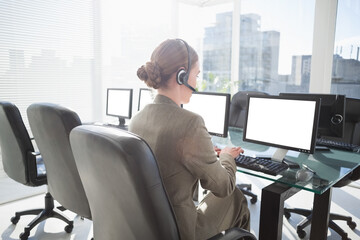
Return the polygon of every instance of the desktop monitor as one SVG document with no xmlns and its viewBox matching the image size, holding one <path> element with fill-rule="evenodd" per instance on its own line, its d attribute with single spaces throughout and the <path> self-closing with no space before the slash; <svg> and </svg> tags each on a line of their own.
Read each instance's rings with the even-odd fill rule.
<svg viewBox="0 0 360 240">
<path fill-rule="evenodd" d="M 146 88 L 140 88 L 139 91 L 139 92 L 138 111 L 142 110 L 146 105 L 153 102 L 154 98 L 153 93 L 150 89 Z"/>
<path fill-rule="evenodd" d="M 323 94 L 317 94 L 295 93 L 280 93 L 280 96 L 295 96 L 299 98 L 309 99 L 314 98 L 320 98 L 321 100 L 320 112 L 318 130 L 318 138 L 323 137 L 331 137 L 342 138 L 344 134 L 345 124 L 345 105 L 346 101 L 345 99 L 345 95 Z"/>
<path fill-rule="evenodd" d="M 210 135 L 222 137 L 227 137 L 228 133 L 228 122 L 230 102 L 230 94 L 226 93 L 221 93 L 199 92 L 194 92 L 188 104 L 183 104 L 183 108 L 196 113 L 200 115 L 204 119 L 205 125 Z"/>
<path fill-rule="evenodd" d="M 111 116 L 118 117 L 120 126 L 124 126 L 125 124 L 125 119 L 130 119 L 132 115 L 132 101 L 133 89 L 113 88 L 108 88 L 107 91 L 106 111 L 106 115 Z"/>
<path fill-rule="evenodd" d="M 319 115 L 320 98 L 304 99 L 294 97 L 274 96 L 271 95 L 257 96 L 248 95 L 248 105 L 243 134 L 243 140 L 246 141 L 261 144 L 278 148 L 271 159 L 278 161 L 283 161 L 288 150 L 293 150 L 305 153 L 313 153 L 316 145 L 316 138 Z"/>
</svg>

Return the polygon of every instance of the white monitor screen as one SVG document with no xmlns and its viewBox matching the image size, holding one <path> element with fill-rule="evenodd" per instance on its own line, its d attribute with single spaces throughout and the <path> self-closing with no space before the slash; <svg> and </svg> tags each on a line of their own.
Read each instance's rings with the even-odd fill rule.
<svg viewBox="0 0 360 240">
<path fill-rule="evenodd" d="M 205 125 L 207 129 L 210 134 L 222 137 L 227 137 L 228 127 L 228 120 L 230 101 L 230 94 L 224 93 L 214 93 L 198 92 L 194 92 L 188 104 L 184 104 L 183 108 L 196 113 L 200 115 L 204 119 Z"/>
<path fill-rule="evenodd" d="M 130 119 L 131 118 L 132 110 L 132 94 L 133 90 L 131 89 L 120 89 L 111 88 L 107 89 L 107 97 L 106 114 L 110 116 L 115 116 L 117 117 Z"/>
<path fill-rule="evenodd" d="M 299 99 L 274 96 L 250 96 L 248 98 L 248 107 L 243 137 L 244 141 L 248 141 L 276 147 L 303 152 L 310 153 L 314 152 L 319 114 L 320 99 Z"/>
<path fill-rule="evenodd" d="M 153 103 L 154 98 L 154 94 L 150 89 L 144 88 L 140 88 L 139 93 L 138 111 L 142 110 L 147 104 L 152 103 Z"/>
</svg>

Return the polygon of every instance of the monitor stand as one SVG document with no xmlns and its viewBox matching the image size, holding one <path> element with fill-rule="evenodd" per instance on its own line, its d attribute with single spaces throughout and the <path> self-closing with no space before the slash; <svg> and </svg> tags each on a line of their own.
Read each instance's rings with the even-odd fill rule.
<svg viewBox="0 0 360 240">
<path fill-rule="evenodd" d="M 121 117 L 118 117 L 119 123 L 117 124 L 113 124 L 109 123 L 105 124 L 105 125 L 118 128 L 124 130 L 128 131 L 126 130 L 128 130 L 128 126 L 126 125 L 125 124 L 125 119 Z"/>
<path fill-rule="evenodd" d="M 271 159 L 275 161 L 281 162 L 285 159 L 286 153 L 287 155 L 288 150 L 280 148 L 277 148 L 277 149 L 271 158 Z"/>
<path fill-rule="evenodd" d="M 288 151 L 287 149 L 277 148 L 273 155 L 270 157 L 267 158 L 270 159 L 277 162 L 284 163 L 290 168 L 292 169 L 296 169 L 300 168 L 300 165 L 297 163 L 289 160 L 285 158 L 286 155 Z M 265 158 L 267 157 L 259 157 L 261 158 Z"/>
<path fill-rule="evenodd" d="M 117 127 L 121 129 L 127 130 L 128 128 L 125 124 L 125 118 L 119 117 L 118 116 L 119 123 Z"/>
<path fill-rule="evenodd" d="M 119 122 L 119 126 L 125 126 L 125 118 L 119 117 L 118 118 Z"/>
</svg>

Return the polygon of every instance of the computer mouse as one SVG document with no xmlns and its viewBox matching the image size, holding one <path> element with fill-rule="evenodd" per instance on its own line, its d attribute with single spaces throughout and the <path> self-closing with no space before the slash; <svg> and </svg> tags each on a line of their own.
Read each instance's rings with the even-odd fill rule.
<svg viewBox="0 0 360 240">
<path fill-rule="evenodd" d="M 306 182 L 308 181 L 313 177 L 314 173 L 308 170 L 304 169 L 301 169 L 296 172 L 296 180 L 302 182 Z"/>
</svg>

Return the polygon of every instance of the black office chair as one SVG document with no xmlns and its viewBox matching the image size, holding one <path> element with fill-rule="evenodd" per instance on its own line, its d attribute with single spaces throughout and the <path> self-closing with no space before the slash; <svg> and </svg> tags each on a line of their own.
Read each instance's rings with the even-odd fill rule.
<svg viewBox="0 0 360 240">
<path fill-rule="evenodd" d="M 39 149 L 43 157 L 48 176 L 48 182 L 49 190 L 56 201 L 60 203 L 65 208 L 79 215 L 83 218 L 91 219 L 91 214 L 88 201 L 79 175 L 69 141 L 69 135 L 71 130 L 76 126 L 81 125 L 81 121 L 76 113 L 66 108 L 59 105 L 48 103 L 34 103 L 28 107 L 27 112 L 29 123 Z"/>
<path fill-rule="evenodd" d="M 47 184 L 47 177 L 45 167 L 40 153 L 35 152 L 34 148 L 19 111 L 15 105 L 9 102 L 2 101 L 0 104 L 0 135 L 2 159 L 4 168 L 5 171 L 10 178 L 22 184 L 33 187 L 39 186 Z M 26 215 L 37 215 L 25 228 L 23 233 L 19 236 L 21 240 L 26 240 L 30 234 L 31 229 L 41 222 L 52 217 L 60 219 L 67 223 L 64 230 L 69 233 L 72 231 L 73 226 L 73 222 L 63 215 L 54 209 L 54 200 L 51 194 L 48 192 L 45 197 L 45 209 L 33 209 L 15 213 L 15 216 L 11 218 L 11 222 L 15 224 L 19 221 L 20 217 Z"/>
<path fill-rule="evenodd" d="M 172 240 L 179 239 L 179 235 L 175 216 L 162 182 L 156 160 L 150 148 L 145 141 L 133 134 L 123 130 L 101 126 L 82 125 L 73 129 L 70 134 L 70 140 L 78 169 L 88 197 L 93 218 L 93 228 L 95 240 L 104 239 L 145 239 L 149 240 L 162 239 Z M 211 240 L 220 239 L 256 239 L 252 234 L 239 228 L 233 228 L 222 234 L 217 235 Z"/>
<path fill-rule="evenodd" d="M 233 95 L 230 106 L 229 121 L 229 126 L 235 127 L 242 128 L 244 127 L 247 109 L 247 96 L 248 94 L 255 95 L 268 95 L 267 93 L 254 91 L 240 91 Z M 257 201 L 257 195 L 251 192 L 251 184 L 237 184 L 237 187 L 246 195 L 251 197 L 250 203 L 256 203 Z"/>
<path fill-rule="evenodd" d="M 346 98 L 345 121 L 345 129 L 344 136 L 341 140 L 342 142 L 360 145 L 360 99 Z M 299 214 L 306 217 L 306 218 L 297 225 L 297 233 L 300 238 L 304 238 L 306 235 L 304 228 L 308 226 L 311 222 L 312 216 L 312 210 L 307 209 L 291 208 L 284 208 L 284 214 L 287 219 L 291 218 L 291 213 Z M 352 219 L 352 217 L 348 216 L 339 215 L 339 214 L 330 213 L 329 218 L 329 227 L 339 234 L 343 240 L 348 240 L 347 233 L 334 222 L 334 220 L 341 220 L 346 221 L 348 226 L 353 230 L 356 228 L 356 223 Z M 342 180 L 333 186 L 339 188 L 347 185 L 354 181 L 359 180 L 360 176 L 360 170 L 356 170 L 350 174 Z M 329 138 L 338 141 L 340 140 L 337 138 Z"/>
</svg>

